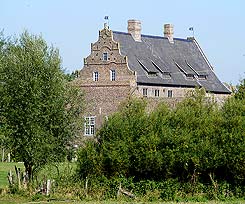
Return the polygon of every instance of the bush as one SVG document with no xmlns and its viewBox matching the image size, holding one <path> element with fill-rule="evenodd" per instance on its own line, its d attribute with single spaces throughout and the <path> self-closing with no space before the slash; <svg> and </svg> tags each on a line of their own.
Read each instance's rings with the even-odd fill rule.
<svg viewBox="0 0 245 204">
<path fill-rule="evenodd" d="M 145 196 L 148 192 L 152 191 L 151 199 L 155 199 L 157 195 L 163 200 L 173 200 L 182 197 L 191 195 L 196 196 L 196 199 L 208 198 L 213 199 L 224 199 L 238 195 L 242 195 L 239 189 L 244 188 L 245 184 L 245 142 L 244 138 L 245 126 L 245 99 L 241 98 L 242 94 L 237 97 L 232 97 L 221 107 L 216 104 L 214 100 L 206 100 L 204 90 L 199 90 L 191 96 L 180 103 L 174 109 L 170 109 L 163 103 L 156 109 L 150 113 L 146 111 L 146 104 L 144 100 L 140 99 L 131 99 L 121 107 L 120 111 L 111 116 L 97 133 L 96 137 L 97 141 L 86 143 L 79 153 L 77 175 L 83 179 L 87 177 L 105 177 L 109 179 L 122 178 L 128 179 L 133 178 L 132 188 L 139 196 Z M 116 185 L 111 182 L 111 187 L 107 185 L 107 190 Z M 200 197 L 199 194 L 206 194 Z M 181 195 L 177 194 L 180 190 Z M 115 193 L 109 192 L 110 195 Z"/>
</svg>

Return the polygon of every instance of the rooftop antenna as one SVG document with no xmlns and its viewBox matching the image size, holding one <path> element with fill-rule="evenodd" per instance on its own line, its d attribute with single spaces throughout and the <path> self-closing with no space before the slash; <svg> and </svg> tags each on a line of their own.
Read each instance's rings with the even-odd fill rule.
<svg viewBox="0 0 245 204">
<path fill-rule="evenodd" d="M 190 31 L 192 31 L 192 36 L 194 39 L 194 27 L 190 27 L 189 30 Z"/>
<path fill-rule="evenodd" d="M 104 18 L 105 22 L 104 24 L 106 28 L 107 27 L 109 30 L 109 16 L 105 16 Z"/>
</svg>

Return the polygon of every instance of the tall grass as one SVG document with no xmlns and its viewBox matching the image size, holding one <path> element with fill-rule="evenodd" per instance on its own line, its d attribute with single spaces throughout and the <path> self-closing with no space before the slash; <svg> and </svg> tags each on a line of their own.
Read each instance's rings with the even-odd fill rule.
<svg viewBox="0 0 245 204">
<path fill-rule="evenodd" d="M 13 174 L 15 171 L 15 165 L 17 168 L 21 168 L 19 169 L 24 170 L 24 166 L 23 163 L 12 162 L 10 163 L 4 162 L 0 162 L 0 188 L 6 188 L 8 185 L 8 181 L 7 176 L 9 171 L 11 170 Z"/>
</svg>

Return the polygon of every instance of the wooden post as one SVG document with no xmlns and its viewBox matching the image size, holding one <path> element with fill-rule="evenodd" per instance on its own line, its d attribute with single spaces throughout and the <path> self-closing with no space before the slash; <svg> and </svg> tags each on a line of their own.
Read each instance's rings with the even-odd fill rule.
<svg viewBox="0 0 245 204">
<path fill-rule="evenodd" d="M 48 178 L 47 182 L 46 195 L 48 196 L 50 192 L 51 188 L 51 180 L 49 179 Z"/>
<path fill-rule="evenodd" d="M 19 189 L 21 189 L 21 183 L 20 172 L 20 168 L 17 168 L 15 165 L 15 170 L 17 178 L 18 186 Z"/>
<path fill-rule="evenodd" d="M 86 177 L 85 186 L 86 197 L 87 197 L 88 191 L 88 177 Z"/>
<path fill-rule="evenodd" d="M 28 179 L 27 181 L 27 176 L 26 172 L 23 172 L 23 182 L 22 180 L 23 188 L 26 189 L 27 189 L 27 185 Z"/>
<path fill-rule="evenodd" d="M 13 185 L 13 180 L 12 171 L 10 169 L 8 175 L 8 180 L 10 185 Z"/>
<path fill-rule="evenodd" d="M 10 153 L 8 153 L 8 160 L 6 161 L 10 162 L 11 161 L 10 157 Z"/>
<path fill-rule="evenodd" d="M 2 148 L 2 162 L 4 162 L 5 152 L 4 148 Z"/>
</svg>

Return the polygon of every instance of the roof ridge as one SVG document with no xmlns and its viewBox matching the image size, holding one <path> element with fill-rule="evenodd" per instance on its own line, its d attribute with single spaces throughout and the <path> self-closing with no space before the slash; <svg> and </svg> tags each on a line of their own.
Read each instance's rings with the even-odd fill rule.
<svg viewBox="0 0 245 204">
<path fill-rule="evenodd" d="M 156 38 L 163 39 L 169 39 L 167 37 L 155 35 L 143 34 L 140 35 L 143 37 L 155 38 L 158 39 Z M 174 38 L 172 39 L 182 41 L 189 42 L 193 42 L 193 40 L 182 38 Z M 120 31 L 111 31 L 114 33 L 126 35 L 131 35 L 129 33 Z"/>
</svg>

